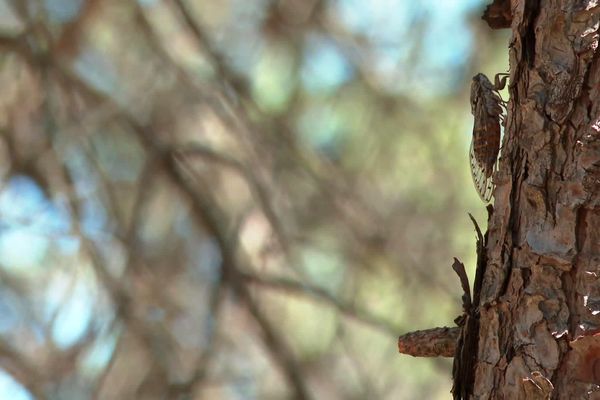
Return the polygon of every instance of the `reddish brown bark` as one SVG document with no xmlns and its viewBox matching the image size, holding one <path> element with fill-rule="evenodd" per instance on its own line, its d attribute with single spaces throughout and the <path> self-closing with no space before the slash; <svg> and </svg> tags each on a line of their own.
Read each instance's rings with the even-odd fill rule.
<svg viewBox="0 0 600 400">
<path fill-rule="evenodd" d="M 488 261 L 479 303 L 480 329 L 473 390 L 468 399 L 577 399 L 596 398 L 600 379 L 600 341 L 596 335 L 600 328 L 600 162 L 600 65 L 598 59 L 598 28 L 600 10 L 595 1 L 564 0 L 560 1 L 515 0 L 511 3 L 513 36 L 510 45 L 510 99 L 499 172 L 495 176 L 495 211 L 490 222 L 487 251 Z"/>
<path fill-rule="evenodd" d="M 415 357 L 454 357 L 456 350 L 456 345 L 460 332 L 460 328 L 456 327 L 441 327 L 411 332 L 399 337 L 398 342 L 398 347 L 399 353 L 404 354 L 411 355 Z"/>
<path fill-rule="evenodd" d="M 511 2 L 510 0 L 494 0 L 493 3 L 487 6 L 482 17 L 483 21 L 484 19 L 492 29 L 497 29 L 510 28 L 512 19 Z"/>
</svg>

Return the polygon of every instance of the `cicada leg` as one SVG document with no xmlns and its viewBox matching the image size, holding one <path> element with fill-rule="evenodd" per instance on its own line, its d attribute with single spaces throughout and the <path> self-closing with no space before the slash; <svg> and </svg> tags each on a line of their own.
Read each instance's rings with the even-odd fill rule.
<svg viewBox="0 0 600 400">
<path fill-rule="evenodd" d="M 507 79 L 511 76 L 507 73 L 500 73 L 495 75 L 494 80 L 494 91 L 497 93 L 501 100 L 500 105 L 506 113 L 507 111 L 507 102 L 503 100 L 501 95 L 500 95 L 499 91 L 503 90 L 506 86 Z"/>
<path fill-rule="evenodd" d="M 507 79 L 509 78 L 510 74 L 508 73 L 499 73 L 495 75 L 494 82 L 494 90 L 499 91 L 505 88 Z"/>
</svg>

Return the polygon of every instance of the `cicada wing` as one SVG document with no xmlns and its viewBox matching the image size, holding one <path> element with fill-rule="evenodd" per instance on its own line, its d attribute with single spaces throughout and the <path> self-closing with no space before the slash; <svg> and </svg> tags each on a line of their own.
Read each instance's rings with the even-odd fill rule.
<svg viewBox="0 0 600 400">
<path fill-rule="evenodd" d="M 476 189 L 478 194 L 482 200 L 486 203 L 490 201 L 493 193 L 494 187 L 491 173 L 486 173 L 486 168 L 479 163 L 476 159 L 474 149 L 474 144 L 472 140 L 469 153 L 470 166 L 472 178 Z"/>
</svg>

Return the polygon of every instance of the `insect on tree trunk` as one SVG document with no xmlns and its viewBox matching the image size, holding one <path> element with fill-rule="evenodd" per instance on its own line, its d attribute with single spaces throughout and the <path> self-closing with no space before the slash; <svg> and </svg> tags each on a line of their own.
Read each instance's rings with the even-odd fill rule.
<svg viewBox="0 0 600 400">
<path fill-rule="evenodd" d="M 494 211 L 489 223 L 485 252 L 486 261 L 477 304 L 472 304 L 470 314 L 478 320 L 477 341 L 465 379 L 456 398 L 475 399 L 600 399 L 600 58 L 598 54 L 598 27 L 600 19 L 600 8 L 594 0 L 512 0 L 496 0 L 483 17 L 494 28 L 507 27 L 506 17 L 511 18 L 509 98 L 500 162 L 494 176 Z"/>
<path fill-rule="evenodd" d="M 600 10 L 595 1 L 555 1 L 519 0 L 511 2 L 513 37 L 509 47 L 510 69 L 509 101 L 505 135 L 499 169 L 495 176 L 494 212 L 489 225 L 486 268 L 480 295 L 479 312 L 479 343 L 475 366 L 472 399 L 585 399 L 600 395 L 600 336 L 595 336 L 600 330 L 600 65 L 598 58 L 598 28 Z"/>
</svg>

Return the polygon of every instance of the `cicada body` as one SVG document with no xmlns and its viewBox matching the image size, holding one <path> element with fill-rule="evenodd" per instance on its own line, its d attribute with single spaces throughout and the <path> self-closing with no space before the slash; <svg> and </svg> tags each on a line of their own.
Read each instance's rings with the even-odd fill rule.
<svg viewBox="0 0 600 400">
<path fill-rule="evenodd" d="M 503 102 L 498 92 L 505 84 L 506 76 L 499 82 L 497 77 L 493 85 L 486 76 L 480 73 L 473 78 L 471 89 L 471 107 L 474 118 L 473 136 L 470 151 L 470 162 L 472 177 L 478 193 L 482 200 L 487 203 L 491 200 L 494 188 L 492 178 L 496 165 L 500 148 L 501 136 L 501 123 L 503 119 Z"/>
</svg>

